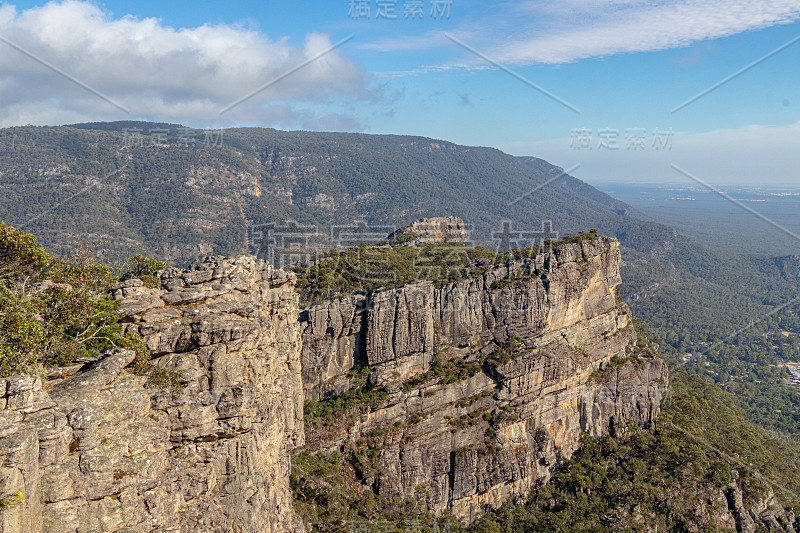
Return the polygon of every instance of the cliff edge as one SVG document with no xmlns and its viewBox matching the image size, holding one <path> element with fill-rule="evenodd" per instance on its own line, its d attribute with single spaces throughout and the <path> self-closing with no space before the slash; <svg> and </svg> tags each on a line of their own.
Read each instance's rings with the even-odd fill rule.
<svg viewBox="0 0 800 533">
<path fill-rule="evenodd" d="M 177 378 L 178 387 L 162 389 L 129 371 L 136 354 L 117 349 L 96 360 L 64 370 L 57 380 L 19 374 L 0 381 L 0 459 L 3 493 L 22 496 L 0 513 L 0 532 L 184 531 L 295 532 L 305 528 L 291 505 L 290 452 L 337 452 L 352 459 L 352 468 L 360 486 L 388 500 L 414 498 L 433 513 L 450 512 L 466 522 L 512 498 L 524 498 L 580 447 L 580 435 L 624 435 L 631 424 L 654 425 L 668 382 L 667 366 L 638 338 L 626 306 L 618 298 L 620 251 L 616 240 L 596 236 L 481 269 L 480 275 L 445 284 L 425 281 L 365 295 L 348 295 L 299 311 L 295 276 L 251 257 L 207 257 L 188 270 L 169 268 L 158 273 L 162 288 L 154 289 L 133 278 L 113 288 L 127 332 L 139 333 L 152 354 L 154 364 Z"/>
<path fill-rule="evenodd" d="M 140 333 L 153 354 L 155 364 L 179 375 L 180 387 L 163 391 L 125 369 L 136 355 L 127 349 L 110 352 L 65 379 L 44 382 L 37 376 L 17 375 L 0 381 L 0 461 L 3 494 L 18 493 L 23 498 L 0 513 L 0 531 L 9 533 L 137 531 L 226 532 L 300 532 L 305 528 L 293 511 L 289 481 L 289 450 L 303 442 L 300 343 L 297 297 L 293 290 L 294 276 L 249 257 L 235 259 L 209 258 L 187 271 L 171 269 L 160 273 L 165 289 L 148 289 L 137 279 L 118 284 L 114 292 L 129 329 Z"/>
<path fill-rule="evenodd" d="M 309 308 L 301 314 L 303 379 L 308 405 L 305 451 L 336 451 L 361 457 L 354 465 L 362 482 L 384 498 L 413 498 L 424 491 L 426 507 L 435 512 L 447 511 L 470 522 L 484 509 L 499 507 L 506 499 L 526 497 L 532 488 L 546 483 L 553 471 L 579 447 L 580 435 L 625 434 L 627 425 L 652 426 L 659 413 L 660 402 L 668 387 L 668 366 L 659 358 L 640 346 L 626 306 L 615 297 L 621 257 L 617 240 L 595 236 L 488 269 L 483 275 L 438 287 L 429 280 L 365 296 L 350 295 Z M 365 404 L 330 415 L 331 406 L 343 405 L 336 399 L 366 390 L 384 392 Z"/>
</svg>

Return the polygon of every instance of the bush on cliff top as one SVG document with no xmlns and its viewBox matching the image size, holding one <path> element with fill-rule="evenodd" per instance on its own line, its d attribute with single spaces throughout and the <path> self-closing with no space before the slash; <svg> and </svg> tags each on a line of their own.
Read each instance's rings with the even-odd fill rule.
<svg viewBox="0 0 800 533">
<path fill-rule="evenodd" d="M 292 269 L 298 276 L 298 285 L 304 303 L 311 304 L 327 300 L 339 294 L 363 293 L 368 294 L 380 289 L 392 289 L 423 280 L 433 281 L 440 287 L 447 283 L 480 276 L 494 266 L 502 265 L 511 259 L 533 258 L 541 251 L 538 246 L 498 253 L 481 246 L 471 247 L 461 243 L 426 244 L 417 246 L 391 245 L 387 242 L 378 244 L 361 244 L 342 251 L 333 251 L 318 257 L 312 265 L 295 265 Z M 598 236 L 596 228 L 588 232 L 583 231 L 578 234 L 568 234 L 559 242 L 545 241 L 545 247 L 553 247 L 580 242 Z"/>
<path fill-rule="evenodd" d="M 159 278 L 153 273 L 168 267 L 168 263 L 151 258 L 146 257 L 141 254 L 137 254 L 129 258 L 129 267 L 121 273 L 120 280 L 123 281 L 134 278 L 142 280 L 145 286 L 151 288 L 161 288 L 161 282 Z"/>
<path fill-rule="evenodd" d="M 74 264 L 49 255 L 37 241 L 36 237 L 0 222 L 0 377 L 22 372 L 35 372 L 43 365 L 68 365 L 83 357 L 96 356 L 111 348 L 122 347 L 134 350 L 137 354 L 136 370 L 150 374 L 149 353 L 141 338 L 136 335 L 124 335 L 115 304 L 108 292 L 117 279 L 106 266 L 98 263 Z"/>
</svg>

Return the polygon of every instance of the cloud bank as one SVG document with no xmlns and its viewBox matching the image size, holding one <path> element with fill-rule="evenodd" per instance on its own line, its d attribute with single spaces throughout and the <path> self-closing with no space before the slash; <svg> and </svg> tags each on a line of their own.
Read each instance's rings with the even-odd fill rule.
<svg viewBox="0 0 800 533">
<path fill-rule="evenodd" d="M 373 97 L 369 89 L 369 80 L 363 69 L 338 47 L 221 116 L 219 110 L 333 46 L 330 36 L 309 32 L 302 46 L 293 46 L 285 40 L 271 40 L 261 33 L 231 25 L 205 25 L 193 28 L 172 28 L 153 18 L 140 19 L 130 16 L 115 19 L 96 6 L 84 1 L 66 0 L 18 12 L 13 5 L 0 6 L 0 36 L 8 42 L 0 42 L 0 125 L 49 124 L 94 120 L 149 118 L 202 125 L 229 124 L 233 121 L 277 125 L 282 127 L 315 129 L 320 125 L 330 128 L 359 129 L 351 117 L 329 112 L 321 118 L 312 110 L 319 105 L 336 101 L 352 102 Z M 34 55 L 129 110 L 129 114 L 30 57 Z"/>
</svg>

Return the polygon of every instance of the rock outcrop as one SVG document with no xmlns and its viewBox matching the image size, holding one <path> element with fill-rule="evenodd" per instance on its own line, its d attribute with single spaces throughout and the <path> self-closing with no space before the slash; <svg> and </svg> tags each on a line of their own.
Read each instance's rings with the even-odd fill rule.
<svg viewBox="0 0 800 533">
<path fill-rule="evenodd" d="M 732 470 L 732 482 L 721 491 L 728 510 L 720 516 L 711 516 L 709 522 L 722 527 L 728 526 L 740 533 L 755 533 L 759 531 L 766 531 L 778 533 L 795 533 L 800 525 L 800 520 L 796 519 L 793 511 L 785 509 L 775 496 L 774 491 L 760 474 L 756 474 L 755 480 L 744 480 L 739 479 L 738 471 Z M 754 482 L 762 486 L 752 487 Z"/>
<path fill-rule="evenodd" d="M 305 529 L 293 511 L 289 481 L 289 450 L 303 443 L 300 336 L 293 276 L 249 257 L 234 259 L 209 258 L 189 271 L 171 269 L 161 273 L 165 289 L 148 289 L 138 279 L 120 283 L 115 292 L 129 330 L 139 332 L 153 353 L 155 365 L 178 376 L 181 388 L 161 390 L 126 369 L 134 360 L 134 351 L 114 350 L 66 379 L 44 382 L 35 376 L 13 376 L 0 382 L 0 463 L 3 495 L 21 493 L 23 502 L 15 502 L 0 515 L 0 532 L 138 532 L 291 532 Z"/>
<path fill-rule="evenodd" d="M 300 319 L 303 326 L 303 378 L 307 399 L 320 401 L 338 395 L 354 386 L 353 367 L 367 365 L 370 385 L 389 392 L 385 401 L 330 429 L 322 423 L 307 425 L 307 450 L 370 451 L 378 468 L 363 467 L 363 477 L 382 497 L 412 498 L 423 486 L 429 510 L 448 510 L 469 522 L 483 509 L 497 507 L 510 497 L 525 497 L 533 487 L 546 483 L 555 467 L 576 451 L 582 431 L 595 436 L 625 432 L 627 424 L 653 425 L 668 384 L 668 368 L 660 358 L 635 354 L 637 338 L 626 307 L 614 296 L 619 278 L 620 251 L 615 239 L 601 238 L 588 239 L 488 270 L 484 275 L 439 287 L 424 281 L 367 297 L 349 296 L 305 310 Z"/>
<path fill-rule="evenodd" d="M 460 217 L 435 217 L 416 220 L 411 224 L 394 232 L 388 236 L 388 240 L 408 245 L 432 244 L 445 243 L 467 243 L 469 239 L 469 233 L 472 228 L 466 224 Z"/>
</svg>

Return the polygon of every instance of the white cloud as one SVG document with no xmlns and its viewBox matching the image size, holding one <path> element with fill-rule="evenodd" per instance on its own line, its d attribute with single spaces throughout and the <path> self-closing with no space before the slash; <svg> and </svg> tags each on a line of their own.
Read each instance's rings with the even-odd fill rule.
<svg viewBox="0 0 800 533">
<path fill-rule="evenodd" d="M 502 45 L 492 49 L 496 60 L 514 64 L 537 63 L 564 63 L 590 57 L 606 56 L 621 53 L 660 50 L 684 46 L 696 41 L 724 37 L 743 32 L 795 21 L 800 17 L 800 4 L 795 0 L 681 0 L 677 1 L 609 0 L 589 3 L 570 0 L 563 2 L 543 2 L 537 1 L 523 2 L 518 8 L 546 27 L 527 26 L 530 35 L 504 41 Z"/>
<path fill-rule="evenodd" d="M 496 3 L 479 18 L 463 22 L 458 27 L 447 29 L 450 33 L 498 62 L 515 65 L 568 63 L 587 58 L 600 57 L 623 53 L 655 51 L 685 46 L 698 41 L 723 37 L 800 20 L 800 3 L 796 0 L 587 0 L 513 0 Z M 430 32 L 423 35 L 383 38 L 360 47 L 371 50 L 398 51 L 450 47 L 458 50 L 453 43 L 445 40 L 444 32 Z M 472 55 L 461 53 L 468 60 L 467 64 L 455 62 L 444 65 L 453 68 L 468 68 L 472 65 L 486 65 L 484 61 Z"/>
<path fill-rule="evenodd" d="M 360 66 L 337 48 L 219 117 L 221 109 L 332 46 L 330 36 L 313 33 L 307 34 L 303 46 L 295 46 L 284 40 L 271 40 L 261 33 L 231 25 L 205 25 L 193 28 L 172 28 L 153 18 L 140 19 L 130 16 L 115 19 L 88 1 L 67 0 L 21 11 L 10 5 L 0 6 L 0 36 L 30 52 L 130 110 L 129 115 L 5 43 L 0 42 L 0 125 L 56 123 L 92 120 L 143 118 L 190 122 L 194 125 L 232 122 L 265 123 L 275 112 L 274 104 L 280 102 L 284 127 L 312 128 L 320 119 L 302 108 L 303 103 L 325 103 L 344 98 L 354 101 L 376 96 L 368 88 L 370 81 Z M 331 113 L 323 123 L 331 123 Z"/>
<path fill-rule="evenodd" d="M 357 45 L 360 49 L 382 52 L 413 51 L 427 50 L 449 44 L 450 42 L 441 31 L 432 31 L 423 35 L 410 38 L 407 36 L 382 38 L 376 41 L 361 43 Z"/>
</svg>

